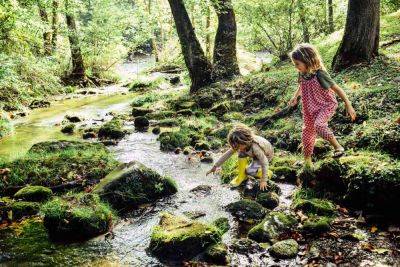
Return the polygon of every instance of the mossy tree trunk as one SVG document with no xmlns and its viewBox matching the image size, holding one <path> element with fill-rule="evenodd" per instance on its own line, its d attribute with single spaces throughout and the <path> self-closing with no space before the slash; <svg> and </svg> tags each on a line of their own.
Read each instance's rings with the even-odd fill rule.
<svg viewBox="0 0 400 267">
<path fill-rule="evenodd" d="M 334 27 L 333 10 L 333 0 L 328 0 L 328 29 L 329 33 L 330 33 L 334 32 Z"/>
<path fill-rule="evenodd" d="M 306 17 L 306 12 L 304 8 L 303 2 L 302 0 L 298 0 L 299 15 L 302 26 L 303 34 L 303 41 L 307 43 L 311 42 L 310 41 L 310 36 L 307 22 Z"/>
<path fill-rule="evenodd" d="M 52 35 L 51 42 L 52 52 L 53 54 L 56 50 L 57 48 L 57 44 L 58 26 L 59 22 L 58 17 L 58 12 L 59 4 L 58 0 L 53 0 L 52 5 Z"/>
<path fill-rule="evenodd" d="M 212 66 L 205 55 L 197 38 L 193 27 L 184 4 L 182 0 L 168 0 L 174 19 L 176 28 L 180 41 L 182 51 L 186 65 L 188 69 L 191 82 L 190 92 L 193 93 L 199 90 L 200 88 L 210 84 L 213 82 L 212 75 Z"/>
<path fill-rule="evenodd" d="M 52 51 L 52 45 L 51 47 L 52 37 L 52 33 L 50 30 L 46 29 L 43 34 L 43 42 L 44 54 L 47 56 L 51 55 Z M 49 21 L 48 14 L 46 8 L 41 2 L 42 1 L 38 1 L 39 14 L 42 21 L 47 27 L 49 23 Z"/>
<path fill-rule="evenodd" d="M 229 79 L 235 76 L 240 74 L 237 60 L 236 47 L 236 41 L 237 29 L 235 15 L 231 0 L 213 0 L 212 2 L 218 18 L 218 26 L 215 38 L 214 46 L 213 59 L 214 67 L 213 74 L 216 79 Z"/>
<path fill-rule="evenodd" d="M 72 64 L 72 70 L 70 78 L 74 80 L 85 80 L 86 76 L 85 75 L 85 69 L 79 41 L 76 23 L 74 15 L 70 8 L 69 4 L 69 0 L 65 0 L 65 12 L 66 21 L 68 29 L 68 37 L 70 45 Z"/>
<path fill-rule="evenodd" d="M 370 62 L 374 57 L 378 55 L 379 43 L 380 21 L 380 0 L 349 0 L 348 10 L 344 36 L 332 63 L 332 67 L 334 71 L 339 71 L 353 65 L 365 62 Z"/>
</svg>

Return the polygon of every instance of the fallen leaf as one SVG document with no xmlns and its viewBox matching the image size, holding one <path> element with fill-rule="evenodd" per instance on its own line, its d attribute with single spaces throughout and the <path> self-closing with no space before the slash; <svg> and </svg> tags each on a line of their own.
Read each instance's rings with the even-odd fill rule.
<svg viewBox="0 0 400 267">
<path fill-rule="evenodd" d="M 368 243 L 362 243 L 361 246 L 362 249 L 367 251 L 372 252 L 372 251 L 374 248 L 372 244 Z"/>
<path fill-rule="evenodd" d="M 370 230 L 371 233 L 375 233 L 378 229 L 376 226 L 372 226 Z"/>
</svg>

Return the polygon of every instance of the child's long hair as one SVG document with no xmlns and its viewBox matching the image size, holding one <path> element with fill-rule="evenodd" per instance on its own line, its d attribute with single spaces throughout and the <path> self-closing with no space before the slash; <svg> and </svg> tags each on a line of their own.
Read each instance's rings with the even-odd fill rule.
<svg viewBox="0 0 400 267">
<path fill-rule="evenodd" d="M 246 146 L 249 147 L 252 145 L 254 139 L 254 135 L 251 129 L 245 125 L 241 124 L 238 124 L 229 132 L 228 137 L 228 142 L 230 146 L 234 149 L 237 149 L 237 146 L 241 144 Z"/>
<path fill-rule="evenodd" d="M 314 73 L 318 70 L 321 69 L 326 70 L 326 69 L 323 63 L 320 55 L 317 49 L 313 45 L 306 43 L 301 43 L 303 44 L 298 44 L 293 51 L 289 54 L 292 60 L 297 60 L 302 62 L 306 65 L 307 69 L 307 73 Z"/>
</svg>

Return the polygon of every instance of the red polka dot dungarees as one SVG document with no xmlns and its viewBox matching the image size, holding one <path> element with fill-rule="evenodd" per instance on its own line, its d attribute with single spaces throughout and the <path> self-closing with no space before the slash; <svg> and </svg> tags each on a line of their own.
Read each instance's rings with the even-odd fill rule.
<svg viewBox="0 0 400 267">
<path fill-rule="evenodd" d="M 325 140 L 329 140 L 334 136 L 331 130 L 328 126 L 328 122 L 333 115 L 336 109 L 338 104 L 333 91 L 330 89 L 324 89 L 320 84 L 317 78 L 317 75 L 313 75 L 315 76 L 309 80 L 300 77 L 300 83 L 302 103 L 303 123 L 302 141 L 303 145 L 303 152 L 305 157 L 311 156 L 313 153 L 316 136 L 317 134 Z"/>
</svg>

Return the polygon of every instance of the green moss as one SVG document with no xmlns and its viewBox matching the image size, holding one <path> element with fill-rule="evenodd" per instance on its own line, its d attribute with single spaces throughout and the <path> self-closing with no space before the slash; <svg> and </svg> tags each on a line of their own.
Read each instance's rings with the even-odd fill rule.
<svg viewBox="0 0 400 267">
<path fill-rule="evenodd" d="M 146 89 L 153 89 L 157 87 L 160 84 L 161 80 L 135 80 L 129 84 L 128 85 L 129 91 L 135 92 L 136 91 L 140 91 Z"/>
<path fill-rule="evenodd" d="M 227 210 L 234 216 L 240 220 L 240 221 L 252 224 L 253 223 L 262 220 L 266 214 L 266 211 L 263 206 L 256 202 L 251 200 L 245 199 L 232 203 L 231 203 L 227 206 Z"/>
<path fill-rule="evenodd" d="M 216 219 L 213 223 L 221 233 L 222 234 L 226 233 L 230 228 L 229 222 L 228 218 L 224 217 L 223 217 Z"/>
<path fill-rule="evenodd" d="M 259 193 L 256 199 L 256 201 L 262 205 L 264 207 L 269 209 L 273 209 L 279 205 L 279 195 L 274 192 L 269 192 L 265 193 L 261 192 L 262 193 Z"/>
<path fill-rule="evenodd" d="M 164 111 L 158 111 L 151 113 L 150 113 L 145 116 L 149 118 L 149 119 L 160 120 L 165 119 L 172 118 L 176 116 L 176 113 L 174 111 L 166 110 Z"/>
<path fill-rule="evenodd" d="M 41 186 L 26 186 L 15 193 L 14 198 L 21 199 L 28 201 L 41 201 L 46 200 L 52 196 L 52 190 L 49 188 Z"/>
<path fill-rule="evenodd" d="M 18 220 L 25 216 L 29 216 L 37 214 L 39 210 L 39 204 L 34 202 L 31 202 L 19 201 L 17 202 L 13 202 L 11 205 L 12 216 L 13 220 Z"/>
<path fill-rule="evenodd" d="M 285 166 L 278 166 L 276 167 L 270 167 L 270 169 L 273 173 L 274 175 L 274 179 L 287 181 L 290 182 L 295 182 L 296 180 L 297 174 L 297 170 L 294 168 L 289 167 Z"/>
<path fill-rule="evenodd" d="M 177 186 L 173 179 L 167 176 L 165 177 L 137 162 L 130 162 L 132 163 L 122 164 L 103 179 L 101 181 L 93 190 L 93 192 L 99 194 L 101 198 L 109 203 L 118 211 L 124 211 L 131 210 L 138 207 L 139 205 L 153 202 L 165 196 L 171 195 L 177 192 Z"/>
<path fill-rule="evenodd" d="M 170 118 L 165 118 L 167 119 L 163 119 L 157 122 L 157 125 L 161 127 L 175 127 L 180 125 L 180 121 L 178 119 Z"/>
<path fill-rule="evenodd" d="M 176 131 L 172 132 L 165 132 L 161 133 L 157 140 L 160 142 L 160 146 L 161 150 L 168 151 L 172 151 L 179 147 L 185 147 L 190 145 L 192 139 L 189 137 L 188 132 L 184 131 Z"/>
<path fill-rule="evenodd" d="M 140 116 L 144 116 L 149 114 L 153 112 L 153 110 L 148 108 L 138 107 L 133 107 L 132 110 L 131 114 L 135 117 Z"/>
<path fill-rule="evenodd" d="M 293 199 L 292 207 L 296 210 L 301 210 L 308 214 L 312 214 L 332 216 L 336 213 L 336 208 L 334 204 L 330 201 L 325 199 L 321 199 L 311 196 L 315 194 L 312 190 L 308 190 L 300 189 L 294 194 Z"/>
<path fill-rule="evenodd" d="M 28 184 L 33 185 L 40 185 L 49 187 L 78 179 L 87 180 L 93 180 L 100 179 L 106 176 L 111 170 L 117 166 L 117 162 L 107 149 L 101 144 L 88 143 L 82 142 L 55 141 L 53 142 L 45 142 L 34 145 L 28 153 L 22 157 L 11 162 L 0 162 L 0 169 L 9 168 L 10 172 L 8 176 L 8 186 L 19 186 Z M 6 185 L 0 179 L 0 191 L 5 189 Z"/>
<path fill-rule="evenodd" d="M 62 127 L 61 131 L 62 133 L 71 134 L 74 132 L 75 128 L 75 124 L 69 124 L 67 125 L 63 127 Z"/>
<path fill-rule="evenodd" d="M 331 218 L 327 217 L 312 216 L 308 218 L 303 224 L 302 230 L 306 232 L 317 233 L 321 233 L 326 232 L 330 230 L 330 224 L 332 220 Z"/>
<path fill-rule="evenodd" d="M 12 132 L 13 128 L 13 127 L 9 119 L 0 117 L 0 139 L 8 135 Z"/>
<path fill-rule="evenodd" d="M 225 244 L 221 243 L 220 243 L 209 246 L 207 249 L 204 256 L 205 256 L 205 260 L 210 263 L 221 265 L 226 265 L 228 260 L 227 255 L 228 257 L 228 248 Z"/>
<path fill-rule="evenodd" d="M 111 121 L 107 122 L 100 127 L 98 133 L 98 137 L 102 139 L 119 139 L 123 138 L 126 134 L 124 130 L 121 128 L 123 128 L 123 124 L 122 120 L 116 119 L 112 119 Z"/>
<path fill-rule="evenodd" d="M 59 240 L 77 240 L 89 238 L 107 232 L 112 225 L 113 213 L 107 204 L 101 202 L 99 197 L 94 194 L 82 194 L 73 195 L 62 198 L 56 198 L 44 204 L 40 211 L 44 214 L 44 224 L 51 238 Z"/>
<path fill-rule="evenodd" d="M 272 245 L 272 246 L 269 250 L 271 254 L 275 257 L 283 259 L 289 258 L 293 258 L 297 255 L 299 248 L 299 247 L 298 243 L 293 239 L 290 239 L 286 240 L 280 241 Z"/>
<path fill-rule="evenodd" d="M 164 213 L 161 217 L 159 225 L 155 226 L 152 231 L 150 245 L 150 251 L 157 256 L 162 258 L 177 259 L 189 259 L 204 250 L 208 245 L 216 243 L 221 240 L 221 235 L 217 228 L 212 225 L 205 224 L 197 221 L 193 221 L 182 217 L 175 216 L 169 213 Z"/>
<path fill-rule="evenodd" d="M 281 212 L 270 212 L 265 218 L 262 222 L 255 226 L 249 231 L 248 236 L 249 238 L 258 242 L 270 242 L 274 243 L 278 240 L 280 236 L 288 233 L 293 230 L 297 223 L 296 218 L 292 215 Z"/>
</svg>

